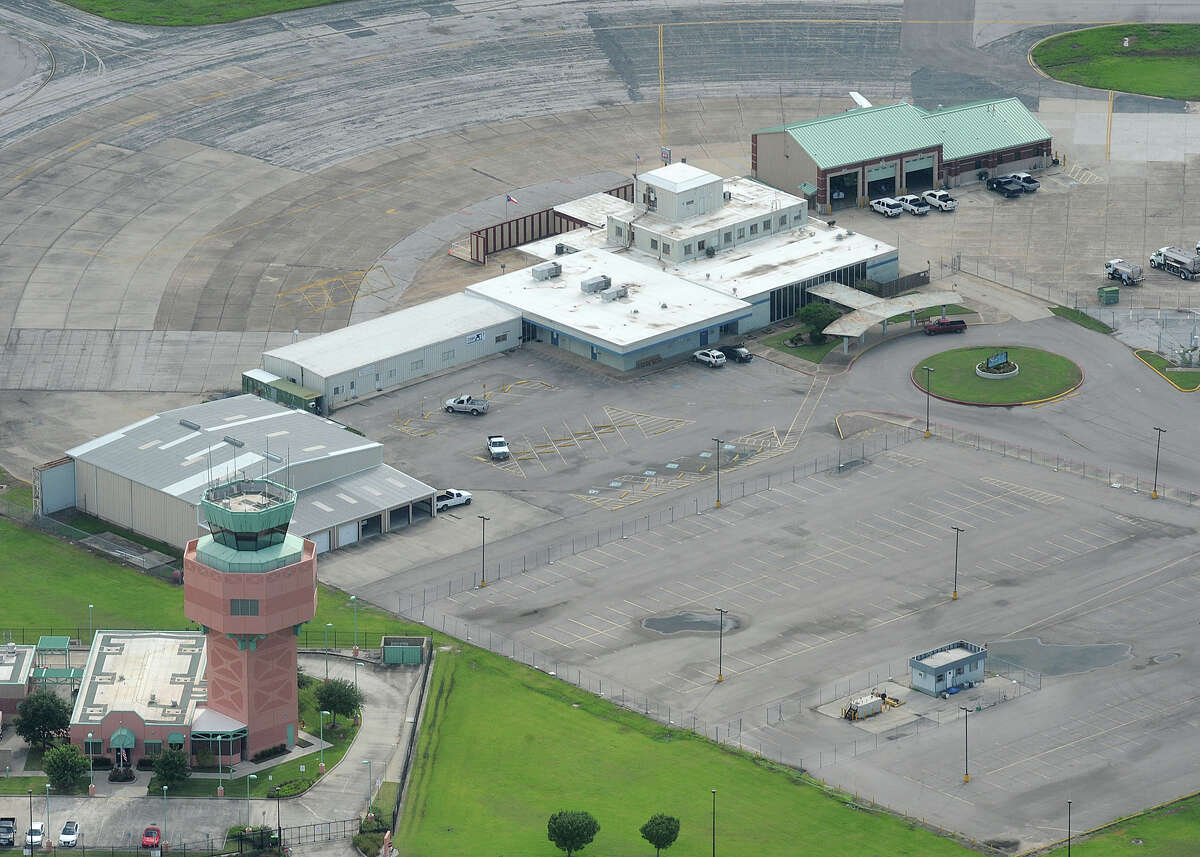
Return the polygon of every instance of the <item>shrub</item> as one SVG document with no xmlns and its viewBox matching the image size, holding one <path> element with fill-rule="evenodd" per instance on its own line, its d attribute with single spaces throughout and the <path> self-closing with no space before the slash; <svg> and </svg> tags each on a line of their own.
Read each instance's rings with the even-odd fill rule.
<svg viewBox="0 0 1200 857">
<path fill-rule="evenodd" d="M 259 751 L 252 756 L 252 763 L 258 763 L 281 755 L 285 755 L 288 751 L 286 744 L 279 744 Z"/>
<path fill-rule="evenodd" d="M 380 853 L 383 843 L 383 832 L 368 832 L 356 834 L 353 838 L 353 845 L 363 854 L 372 857 Z"/>
<path fill-rule="evenodd" d="M 133 770 L 127 767 L 119 767 L 111 770 L 108 775 L 108 782 L 130 782 L 135 780 L 136 776 Z"/>
<path fill-rule="evenodd" d="M 154 770 L 154 758 L 146 756 L 138 759 L 136 763 L 136 769 L 139 771 L 150 771 Z"/>
<path fill-rule="evenodd" d="M 110 756 L 93 756 L 92 761 L 92 766 L 93 770 L 111 770 L 113 766 L 113 762 Z"/>
</svg>

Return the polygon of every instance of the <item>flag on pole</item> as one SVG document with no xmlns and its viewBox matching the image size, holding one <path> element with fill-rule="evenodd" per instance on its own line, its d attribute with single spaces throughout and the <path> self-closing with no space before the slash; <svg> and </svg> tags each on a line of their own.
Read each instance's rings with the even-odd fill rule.
<svg viewBox="0 0 1200 857">
<path fill-rule="evenodd" d="M 510 203 L 514 205 L 518 205 L 519 204 L 510 194 L 506 194 L 506 203 Z"/>
</svg>

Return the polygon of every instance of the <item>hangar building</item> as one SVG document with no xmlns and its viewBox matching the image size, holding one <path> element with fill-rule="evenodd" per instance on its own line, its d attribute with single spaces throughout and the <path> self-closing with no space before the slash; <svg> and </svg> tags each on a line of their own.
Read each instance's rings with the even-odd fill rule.
<svg viewBox="0 0 1200 857">
<path fill-rule="evenodd" d="M 868 199 L 920 192 L 943 184 L 955 186 L 983 178 L 985 173 L 1023 171 L 1048 165 L 1051 158 L 1051 134 L 1017 97 L 973 103 L 930 111 L 908 103 L 858 108 L 838 114 L 762 129 L 751 136 L 752 175 L 768 184 L 813 199 L 819 213 L 864 204 Z"/>
<path fill-rule="evenodd" d="M 241 395 L 159 413 L 67 451 L 65 458 L 35 469 L 36 505 L 40 516 L 71 507 L 179 548 L 210 530 L 200 507 L 202 495 L 212 485 L 241 474 L 273 479 L 299 492 L 288 531 L 314 542 L 318 553 L 346 546 L 435 514 L 433 488 L 383 463 L 383 447 L 333 421 L 251 395 Z"/>
</svg>

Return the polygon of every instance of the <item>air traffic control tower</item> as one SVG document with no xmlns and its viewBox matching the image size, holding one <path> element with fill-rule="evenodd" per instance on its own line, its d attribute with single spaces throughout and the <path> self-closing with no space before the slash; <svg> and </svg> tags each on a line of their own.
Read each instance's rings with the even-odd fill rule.
<svg viewBox="0 0 1200 857">
<path fill-rule="evenodd" d="M 211 533 L 189 542 L 184 553 L 185 616 L 203 627 L 207 651 L 207 707 L 211 723 L 193 725 L 194 739 L 200 731 L 219 746 L 228 739 L 231 756 L 250 757 L 259 751 L 280 744 L 295 745 L 298 719 L 296 638 L 303 623 L 313 620 L 316 607 L 316 548 L 313 542 L 287 533 L 296 498 L 295 491 L 265 479 L 239 479 L 207 489 L 200 503 Z"/>
</svg>

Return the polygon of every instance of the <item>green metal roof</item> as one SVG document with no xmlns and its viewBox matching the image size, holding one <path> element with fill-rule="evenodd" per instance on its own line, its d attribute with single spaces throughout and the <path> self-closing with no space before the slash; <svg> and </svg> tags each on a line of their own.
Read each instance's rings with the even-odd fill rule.
<svg viewBox="0 0 1200 857">
<path fill-rule="evenodd" d="M 925 115 L 927 124 L 936 130 L 943 143 L 943 160 L 954 160 L 992 151 L 1017 147 L 1049 139 L 1051 134 L 1017 97 L 1005 99 L 982 101 L 934 111 L 919 110 Z"/>
<path fill-rule="evenodd" d="M 285 379 L 277 379 L 267 383 L 266 386 L 279 390 L 304 400 L 312 400 L 321 397 L 322 393 L 289 381 Z"/>
<path fill-rule="evenodd" d="M 943 146 L 943 160 L 954 160 L 985 152 L 1028 144 L 1049 138 L 1050 134 L 1017 98 L 1007 98 L 930 111 L 905 103 L 854 109 L 838 114 L 760 130 L 756 133 L 787 132 L 809 155 L 822 170 L 849 164 L 879 160 L 905 152 Z"/>
<path fill-rule="evenodd" d="M 198 541 L 196 555 L 198 560 L 212 568 L 228 573 L 265 573 L 299 561 L 303 555 L 303 539 L 289 533 L 281 543 L 272 545 L 253 551 L 240 551 L 215 542 L 211 535 L 202 536 Z"/>
<path fill-rule="evenodd" d="M 815 194 L 818 190 L 817 186 L 809 182 L 806 181 L 797 186 L 797 190 L 804 196 Z"/>
<path fill-rule="evenodd" d="M 66 636 L 60 636 L 44 635 L 39 637 L 37 648 L 38 651 L 66 651 L 69 647 L 70 637 Z"/>
</svg>

